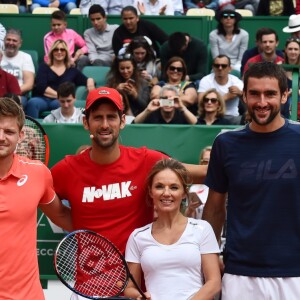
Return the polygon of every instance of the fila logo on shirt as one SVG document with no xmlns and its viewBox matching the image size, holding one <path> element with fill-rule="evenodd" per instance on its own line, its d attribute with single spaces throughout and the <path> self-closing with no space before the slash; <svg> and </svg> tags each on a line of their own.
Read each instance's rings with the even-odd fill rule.
<svg viewBox="0 0 300 300">
<path fill-rule="evenodd" d="M 288 159 L 287 161 L 276 167 L 273 166 L 274 162 L 271 160 L 255 162 L 255 163 L 251 162 L 247 162 L 241 165 L 241 168 L 239 176 L 240 179 L 246 179 L 255 174 L 256 180 L 267 180 L 288 179 L 292 179 L 297 178 L 298 174 L 296 165 L 294 159 Z"/>
<path fill-rule="evenodd" d="M 95 198 L 98 199 L 102 197 L 104 201 L 118 199 L 122 198 L 129 197 L 132 195 L 130 191 L 130 187 L 131 181 L 126 181 L 128 182 L 115 183 L 107 185 L 103 185 L 101 186 L 103 187 L 96 189 L 95 185 L 94 187 L 85 187 L 83 191 L 82 203 L 83 202 L 94 202 Z"/>
</svg>

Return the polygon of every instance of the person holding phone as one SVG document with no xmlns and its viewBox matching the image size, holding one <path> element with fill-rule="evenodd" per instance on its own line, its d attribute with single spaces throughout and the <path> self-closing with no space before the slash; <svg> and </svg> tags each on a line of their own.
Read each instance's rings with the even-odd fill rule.
<svg viewBox="0 0 300 300">
<path fill-rule="evenodd" d="M 196 116 L 185 106 L 179 95 L 178 89 L 171 85 L 164 85 L 160 91 L 159 98 L 151 100 L 146 108 L 138 115 L 134 119 L 133 123 L 164 124 L 196 124 L 197 120 Z"/>
<path fill-rule="evenodd" d="M 137 36 L 131 41 L 126 50 L 126 52 L 131 54 L 136 62 L 138 69 L 140 73 L 140 76 L 149 82 L 157 82 L 160 75 L 160 66 L 159 59 L 156 58 L 156 54 L 154 49 L 153 49 L 151 40 L 147 37 L 141 36 Z"/>
<path fill-rule="evenodd" d="M 150 92 L 148 82 L 139 76 L 139 72 L 136 63 L 131 54 L 127 53 L 126 54 L 117 56 L 113 62 L 110 70 L 107 76 L 107 86 L 123 91 L 127 96 L 131 110 L 134 116 L 138 115 L 147 105 L 150 99 Z"/>
</svg>

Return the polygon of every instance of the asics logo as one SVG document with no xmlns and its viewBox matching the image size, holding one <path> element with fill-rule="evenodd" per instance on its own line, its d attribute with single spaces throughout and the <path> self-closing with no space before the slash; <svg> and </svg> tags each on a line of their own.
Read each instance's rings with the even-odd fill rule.
<svg viewBox="0 0 300 300">
<path fill-rule="evenodd" d="M 22 186 L 27 182 L 28 176 L 26 175 L 22 175 L 21 177 L 17 182 L 17 186 Z"/>
</svg>

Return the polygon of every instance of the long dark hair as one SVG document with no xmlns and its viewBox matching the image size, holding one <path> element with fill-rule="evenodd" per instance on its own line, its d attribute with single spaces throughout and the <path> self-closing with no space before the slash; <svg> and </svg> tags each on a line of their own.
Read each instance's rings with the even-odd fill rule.
<svg viewBox="0 0 300 300">
<path fill-rule="evenodd" d="M 111 66 L 111 68 L 107 75 L 107 86 L 110 87 L 116 88 L 118 84 L 119 84 L 126 81 L 124 79 L 121 75 L 119 71 L 119 66 L 120 62 L 126 61 L 130 61 L 132 63 L 133 67 L 133 73 L 131 77 L 134 81 L 135 79 L 135 84 L 137 88 L 140 86 L 141 82 L 140 83 L 139 73 L 137 67 L 137 65 L 131 54 L 123 54 L 125 55 L 120 55 L 115 58 Z"/>
<path fill-rule="evenodd" d="M 146 50 L 146 54 L 144 62 L 147 63 L 156 59 L 155 51 L 154 50 L 147 40 L 142 36 L 137 36 L 131 41 L 127 48 L 126 52 L 131 54 L 133 57 L 133 51 L 136 49 L 141 47 L 142 48 Z"/>
<path fill-rule="evenodd" d="M 218 30 L 218 34 L 222 34 L 222 35 L 226 36 L 226 33 L 222 23 L 220 22 L 222 21 L 218 21 L 217 30 Z M 236 18 L 235 20 L 233 32 L 233 34 L 239 34 L 240 32 L 239 24 L 238 24 L 239 22 Z"/>
</svg>

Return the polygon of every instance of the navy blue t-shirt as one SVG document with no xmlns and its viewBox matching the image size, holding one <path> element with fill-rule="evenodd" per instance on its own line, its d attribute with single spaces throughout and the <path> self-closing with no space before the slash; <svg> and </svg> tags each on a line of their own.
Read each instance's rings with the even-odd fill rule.
<svg viewBox="0 0 300 300">
<path fill-rule="evenodd" d="M 224 255 L 225 263 L 225 272 L 230 274 L 260 277 L 295 277 L 300 276 L 300 124 L 286 120 L 284 126 L 272 133 L 259 133 L 251 131 L 248 125 L 238 129 L 223 133 L 217 136 L 214 142 L 205 184 L 215 191 L 221 193 L 228 192 L 227 231 L 226 243 Z"/>
</svg>

